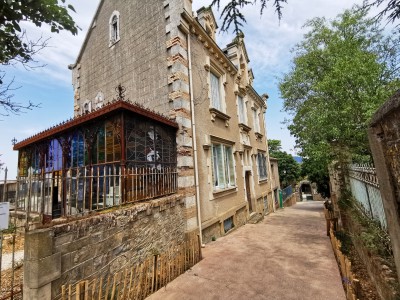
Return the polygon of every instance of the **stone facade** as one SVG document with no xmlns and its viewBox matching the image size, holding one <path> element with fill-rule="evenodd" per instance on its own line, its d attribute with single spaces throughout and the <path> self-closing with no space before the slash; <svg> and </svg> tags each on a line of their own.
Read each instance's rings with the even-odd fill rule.
<svg viewBox="0 0 400 300">
<path fill-rule="evenodd" d="M 192 12 L 191 0 L 148 0 L 145 5 L 141 0 L 101 0 L 91 26 L 76 62 L 71 67 L 73 80 L 75 116 L 88 114 L 117 97 L 115 89 L 120 83 L 125 89 L 124 98 L 169 117 L 179 125 L 176 136 L 178 179 L 178 191 L 176 195 L 103 214 L 28 233 L 27 245 L 38 243 L 43 239 L 47 246 L 46 253 L 27 254 L 27 267 L 35 266 L 26 278 L 26 299 L 33 299 L 49 292 L 54 297 L 59 291 L 60 285 L 95 276 L 100 272 L 113 272 L 132 261 L 139 261 L 152 251 L 162 251 L 170 242 L 183 240 L 185 233 L 202 230 L 203 242 L 208 242 L 246 223 L 251 213 L 265 213 L 273 208 L 274 190 L 279 189 L 279 182 L 272 178 L 276 173 L 272 171 L 268 153 L 265 119 L 267 95 L 260 96 L 252 86 L 254 78 L 250 66 L 243 35 L 239 35 L 223 50 L 216 44 L 215 35 L 217 27 L 213 13 L 208 7 L 200 9 L 196 18 Z M 35 282 L 47 260 L 52 261 L 56 267 L 41 282 Z"/>
<path fill-rule="evenodd" d="M 400 91 L 398 91 L 379 109 L 373 117 L 368 134 L 377 174 L 379 181 L 381 194 L 387 222 L 387 226 L 391 239 L 394 257 L 395 261 L 399 280 L 400 280 L 400 191 L 400 166 L 399 162 L 400 134 Z"/>
<path fill-rule="evenodd" d="M 246 204 L 249 212 L 258 212 L 266 210 L 262 206 L 265 197 L 274 199 L 271 177 L 260 177 L 257 155 L 264 155 L 268 161 L 267 142 L 265 123 L 266 97 L 260 97 L 251 85 L 254 79 L 250 66 L 243 35 L 237 37 L 224 49 L 219 48 L 215 40 L 217 25 L 212 11 L 208 8 L 199 9 L 197 18 L 192 15 L 191 1 L 167 0 L 163 2 L 154 0 L 143 6 L 140 1 L 125 1 L 101 1 L 88 35 L 76 63 L 72 66 L 76 113 L 84 112 L 87 101 L 93 106 L 99 105 L 99 94 L 105 103 L 113 98 L 115 86 L 120 83 L 126 87 L 126 97 L 158 112 L 168 115 L 180 125 L 177 135 L 179 193 L 186 195 L 185 204 L 188 232 L 199 227 L 198 215 L 205 227 L 233 216 Z M 213 185 L 212 143 L 227 145 L 232 148 L 235 175 L 234 184 L 228 189 L 216 189 Z M 218 74 L 221 82 L 221 106 L 217 110 L 212 103 L 210 77 L 212 73 Z M 118 12 L 120 29 L 119 40 L 110 46 L 109 35 L 109 21 L 114 12 Z M 240 97 L 244 103 L 240 106 L 238 102 Z M 267 162 L 268 174 L 271 165 Z M 192 138 L 196 131 L 196 141 Z"/>
<path fill-rule="evenodd" d="M 184 204 L 181 196 L 176 195 L 132 206 L 124 209 L 118 209 L 92 217 L 85 218 L 43 229 L 37 229 L 26 234 L 26 241 L 24 273 L 24 299 L 50 299 L 50 294 L 52 299 L 59 295 L 63 284 L 72 284 L 83 279 L 89 279 L 114 273 L 124 268 L 137 264 L 152 254 L 165 252 L 171 244 L 183 242 L 185 235 L 185 227 Z"/>
</svg>

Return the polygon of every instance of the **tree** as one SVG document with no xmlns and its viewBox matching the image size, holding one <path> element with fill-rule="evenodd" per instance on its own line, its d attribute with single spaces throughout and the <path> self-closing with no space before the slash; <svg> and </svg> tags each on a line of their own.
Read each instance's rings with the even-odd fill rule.
<svg viewBox="0 0 400 300">
<path fill-rule="evenodd" d="M 245 17 L 241 12 L 244 7 L 250 4 L 253 5 L 260 3 L 260 14 L 262 15 L 264 11 L 267 7 L 268 2 L 272 2 L 278 15 L 278 18 L 281 19 L 282 15 L 282 4 L 287 2 L 287 0 L 259 0 L 261 1 L 253 0 L 254 1 L 246 0 L 232 0 L 227 3 L 222 10 L 220 18 L 223 19 L 221 30 L 226 32 L 233 24 L 234 28 L 233 32 L 237 34 L 241 32 L 241 28 L 246 21 Z M 212 0 L 211 6 L 217 6 L 218 10 L 220 9 L 220 0 Z"/>
<path fill-rule="evenodd" d="M 276 158 L 278 161 L 278 169 L 280 180 L 282 187 L 284 187 L 295 184 L 300 177 L 300 166 L 294 159 L 291 155 L 281 150 L 281 140 L 268 139 L 268 145 L 269 153 L 270 157 Z"/>
<path fill-rule="evenodd" d="M 297 146 L 302 149 L 301 155 L 307 159 L 313 165 L 325 170 L 330 162 L 337 161 L 342 165 L 352 159 L 360 159 L 370 154 L 366 130 L 371 116 L 382 103 L 399 87 L 399 33 L 393 32 L 389 37 L 385 37 L 381 28 L 371 19 L 367 18 L 368 10 L 355 7 L 340 15 L 334 20 L 328 23 L 324 18 L 316 18 L 306 23 L 310 30 L 304 37 L 303 41 L 295 47 L 294 51 L 296 55 L 293 61 L 293 66 L 290 72 L 284 75 L 279 85 L 284 104 L 284 110 L 293 115 L 293 119 L 289 125 L 289 129 L 296 139 Z"/>
<path fill-rule="evenodd" d="M 75 11 L 72 5 L 65 5 L 65 0 L 61 0 L 62 4 L 61 6 L 57 0 L 42 0 L 20 1 L 0 0 L 0 62 L 2 66 L 21 63 L 26 69 L 30 67 L 29 63 L 34 62 L 34 55 L 43 48 L 47 46 L 47 40 L 41 37 L 35 40 L 30 40 L 27 36 L 26 31 L 22 29 L 21 22 L 30 22 L 40 27 L 44 24 L 50 25 L 51 32 L 58 33 L 63 30 L 68 31 L 75 35 L 78 31 L 78 27 L 69 14 L 69 11 Z M 25 109 L 31 109 L 36 106 L 31 101 L 27 104 L 23 104 L 13 101 L 12 91 L 17 89 L 13 87 L 13 79 L 5 83 L 5 71 L 0 69 L 0 106 L 4 112 L 0 115 L 8 115 L 8 113 L 18 113 Z"/>
<path fill-rule="evenodd" d="M 238 34 L 246 21 L 246 19 L 242 11 L 245 6 L 260 4 L 260 14 L 262 15 L 267 6 L 268 2 L 273 2 L 273 6 L 278 16 L 278 19 L 281 20 L 283 12 L 283 4 L 288 2 L 285 0 L 260 0 L 259 2 L 256 0 L 232 0 L 227 2 L 227 3 L 222 10 L 220 17 L 223 21 L 221 31 L 228 31 L 231 26 L 234 25 L 233 32 Z M 386 16 L 388 21 L 394 23 L 400 18 L 400 0 L 390 0 L 386 5 L 385 0 L 365 0 L 362 8 L 379 7 L 383 7 L 382 11 L 380 11 L 375 19 L 379 20 Z M 220 9 L 220 0 L 212 0 L 211 6 L 217 6 L 218 10 Z"/>
<path fill-rule="evenodd" d="M 382 5 L 388 1 L 382 0 L 374 0 L 372 1 L 364 1 L 364 6 L 367 8 L 374 6 L 379 7 L 383 6 L 383 8 L 376 16 L 377 20 L 380 20 L 386 16 L 388 23 L 395 23 L 400 17 L 400 1 L 398 0 L 389 0 L 389 1 L 386 5 Z M 400 25 L 398 24 L 395 26 L 397 27 Z"/>
</svg>

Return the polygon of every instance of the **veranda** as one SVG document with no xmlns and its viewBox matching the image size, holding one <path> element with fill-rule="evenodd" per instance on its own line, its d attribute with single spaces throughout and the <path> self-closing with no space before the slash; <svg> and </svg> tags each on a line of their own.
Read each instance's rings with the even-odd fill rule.
<svg viewBox="0 0 400 300">
<path fill-rule="evenodd" d="M 115 100 L 93 112 L 87 113 L 53 127 L 15 145 L 14 150 L 19 150 L 17 195 L 15 203 L 16 209 L 38 214 L 44 223 L 56 218 L 80 214 L 90 211 L 153 198 L 177 192 L 176 149 L 176 123 L 158 114 L 125 100 Z"/>
</svg>

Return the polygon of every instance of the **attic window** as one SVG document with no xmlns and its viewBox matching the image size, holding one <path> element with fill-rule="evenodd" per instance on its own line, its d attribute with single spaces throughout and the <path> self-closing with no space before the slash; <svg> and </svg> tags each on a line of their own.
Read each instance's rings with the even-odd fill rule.
<svg viewBox="0 0 400 300">
<path fill-rule="evenodd" d="M 111 46 L 113 45 L 120 40 L 120 15 L 118 11 L 114 11 L 110 18 L 109 27 L 110 25 L 110 41 L 109 46 Z"/>
</svg>

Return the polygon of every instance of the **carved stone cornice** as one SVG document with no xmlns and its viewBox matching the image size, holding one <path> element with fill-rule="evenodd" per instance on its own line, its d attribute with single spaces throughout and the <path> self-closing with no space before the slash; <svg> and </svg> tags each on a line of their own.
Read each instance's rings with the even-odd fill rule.
<svg viewBox="0 0 400 300">
<path fill-rule="evenodd" d="M 200 41 L 208 52 L 210 56 L 213 56 L 215 60 L 216 60 L 220 63 L 227 73 L 228 73 L 232 76 L 236 75 L 238 70 L 235 66 L 216 43 L 207 33 L 200 23 L 195 19 L 191 18 L 188 22 L 190 23 L 190 30 L 191 34 L 197 37 L 198 41 Z"/>
<path fill-rule="evenodd" d="M 251 127 L 250 127 L 247 125 L 243 123 L 239 123 L 239 128 L 240 128 L 242 132 L 247 132 L 247 133 L 251 131 Z"/>
<path fill-rule="evenodd" d="M 265 109 L 267 108 L 266 102 L 264 101 L 260 95 L 256 92 L 252 86 L 248 85 L 246 87 L 247 94 L 254 99 L 257 104 Z"/>
<path fill-rule="evenodd" d="M 227 115 L 219 110 L 215 108 L 210 108 L 209 110 L 211 114 L 211 121 L 213 121 L 214 122 L 216 118 L 218 118 L 224 121 L 225 121 L 225 126 L 228 127 L 229 127 L 229 120 L 232 118 L 228 115 Z"/>
</svg>

